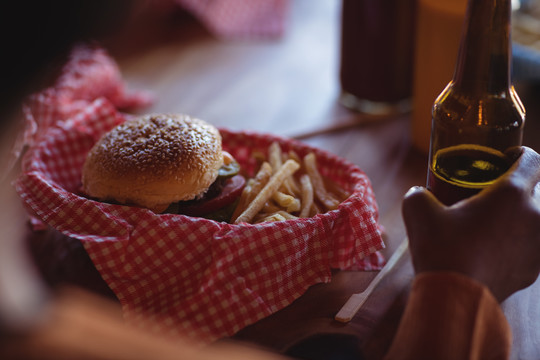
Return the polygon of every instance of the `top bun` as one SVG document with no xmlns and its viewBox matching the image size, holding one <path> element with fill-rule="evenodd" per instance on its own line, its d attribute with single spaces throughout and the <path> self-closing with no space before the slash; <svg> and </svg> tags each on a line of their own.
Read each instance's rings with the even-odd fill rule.
<svg viewBox="0 0 540 360">
<path fill-rule="evenodd" d="M 120 203 L 148 208 L 156 212 L 162 212 L 173 202 L 193 199 L 204 193 L 217 178 L 219 169 L 223 164 L 222 141 L 218 130 L 213 126 L 201 120 L 178 114 L 153 114 L 128 121 L 116 127 L 101 138 L 89 152 L 82 173 L 83 191 L 88 195 L 104 201 L 111 200 Z"/>
</svg>

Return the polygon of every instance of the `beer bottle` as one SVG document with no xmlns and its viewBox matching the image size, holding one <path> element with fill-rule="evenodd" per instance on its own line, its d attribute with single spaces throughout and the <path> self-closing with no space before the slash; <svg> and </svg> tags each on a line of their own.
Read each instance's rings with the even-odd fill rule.
<svg viewBox="0 0 540 360">
<path fill-rule="evenodd" d="M 525 116 L 525 110 L 511 82 L 511 0 L 469 0 L 454 74 L 452 79 L 435 101 L 432 110 L 432 127 L 428 169 L 427 188 L 433 192 L 441 202 L 449 205 L 480 191 L 505 172 L 511 165 L 509 160 L 504 154 L 509 148 L 521 145 Z"/>
</svg>

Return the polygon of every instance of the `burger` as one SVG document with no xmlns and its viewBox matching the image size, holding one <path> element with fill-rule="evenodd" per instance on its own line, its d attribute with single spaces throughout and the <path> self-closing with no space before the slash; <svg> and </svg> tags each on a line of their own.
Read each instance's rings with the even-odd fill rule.
<svg viewBox="0 0 540 360">
<path fill-rule="evenodd" d="M 156 213 L 175 213 L 209 218 L 221 221 L 227 221 L 245 184 L 244 176 L 239 175 L 240 167 L 237 161 L 228 153 L 223 151 L 221 136 L 217 128 L 201 120 L 182 114 L 151 114 L 126 121 L 101 137 L 88 154 L 82 170 L 82 190 L 87 196 L 100 201 L 146 208 Z"/>
</svg>

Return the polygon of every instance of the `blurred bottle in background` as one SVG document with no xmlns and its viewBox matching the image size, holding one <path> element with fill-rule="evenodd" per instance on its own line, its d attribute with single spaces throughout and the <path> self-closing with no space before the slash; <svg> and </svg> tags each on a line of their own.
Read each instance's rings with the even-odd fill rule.
<svg viewBox="0 0 540 360">
<path fill-rule="evenodd" d="M 339 101 L 348 108 L 367 114 L 380 115 L 410 112 L 410 99 L 412 92 L 412 83 L 416 0 L 343 0 L 342 9 L 341 56 L 340 71 L 340 80 L 342 92 Z"/>
<path fill-rule="evenodd" d="M 411 123 L 412 143 L 415 148 L 426 154 L 429 150 L 432 116 L 431 112 L 434 101 L 452 77 L 455 66 L 467 3 L 467 0 L 418 0 L 417 11 L 417 23 L 415 43 L 413 94 L 413 103 Z"/>
</svg>

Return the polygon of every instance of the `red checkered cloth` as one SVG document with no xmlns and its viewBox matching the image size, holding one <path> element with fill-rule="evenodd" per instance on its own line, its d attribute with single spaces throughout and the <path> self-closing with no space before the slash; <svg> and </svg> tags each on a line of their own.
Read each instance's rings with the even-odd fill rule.
<svg viewBox="0 0 540 360">
<path fill-rule="evenodd" d="M 144 107 L 151 104 L 153 99 L 149 93 L 141 91 L 133 92 L 128 92 L 124 83 L 117 65 L 104 49 L 96 45 L 80 44 L 73 49 L 67 62 L 63 67 L 60 75 L 53 86 L 41 92 L 31 95 L 23 105 L 25 129 L 13 148 L 6 166 L 10 169 L 25 147 L 31 146 L 39 141 L 49 127 L 54 126 L 70 118 L 83 111 L 90 103 L 99 98 L 104 98 L 113 106 L 118 109 L 127 109 Z"/>
<path fill-rule="evenodd" d="M 221 38 L 272 38 L 281 36 L 284 31 L 284 25 L 286 18 L 288 7 L 288 0 L 176 0 L 177 3 L 194 14 L 212 33 Z"/>
<path fill-rule="evenodd" d="M 232 225 L 199 218 L 170 214 L 157 214 L 145 209 L 104 203 L 87 199 L 79 193 L 82 166 L 89 150 L 102 134 L 128 119 L 108 98 L 98 96 L 93 100 L 84 100 L 85 104 L 70 112 L 68 117 L 44 126 L 23 159 L 22 172 L 15 185 L 24 203 L 41 221 L 69 236 L 80 240 L 103 278 L 119 299 L 127 322 L 170 336 L 188 336 L 205 343 L 233 334 L 242 328 L 283 308 L 299 297 L 313 284 L 330 281 L 332 268 L 380 269 L 384 260 L 377 251 L 383 247 L 375 198 L 368 178 L 357 166 L 329 153 L 299 142 L 266 134 L 239 132 L 220 129 L 225 149 L 235 156 L 245 171 L 254 174 L 256 165 L 252 152 L 266 152 L 271 142 L 278 140 L 284 151 L 294 150 L 301 156 L 311 152 L 316 154 L 320 172 L 353 193 L 338 209 L 311 218 L 253 225 L 249 224 Z M 48 105 L 42 114 L 41 106 L 29 107 L 37 124 L 52 112 Z"/>
</svg>

